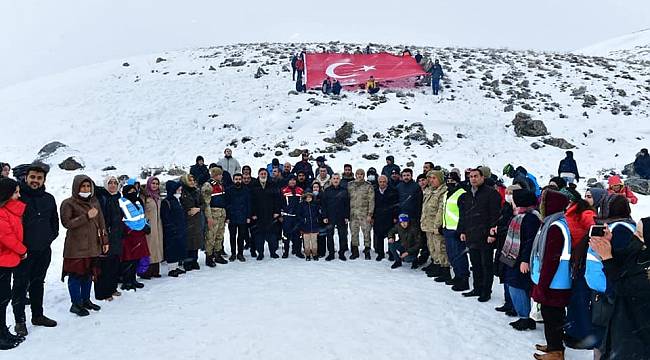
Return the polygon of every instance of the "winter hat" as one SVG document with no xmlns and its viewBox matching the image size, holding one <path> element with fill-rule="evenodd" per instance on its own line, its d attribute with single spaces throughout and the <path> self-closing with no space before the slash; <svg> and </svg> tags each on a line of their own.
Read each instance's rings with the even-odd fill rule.
<svg viewBox="0 0 650 360">
<path fill-rule="evenodd" d="M 14 180 L 10 178 L 2 178 L 0 181 L 0 206 L 3 206 L 13 195 L 16 190 L 18 183 Z"/>
<path fill-rule="evenodd" d="M 136 179 L 134 178 L 129 178 L 126 183 L 128 185 L 134 186 L 136 182 Z"/>
<path fill-rule="evenodd" d="M 560 212 L 564 212 L 569 203 L 569 199 L 563 194 L 558 191 L 548 189 L 543 191 L 542 196 L 542 200 L 540 206 L 540 211 L 543 217 L 546 217 Z"/>
<path fill-rule="evenodd" d="M 211 176 L 223 175 L 223 170 L 219 167 L 214 167 L 209 170 Z"/>
<path fill-rule="evenodd" d="M 377 171 L 374 167 L 370 167 L 367 171 L 367 175 L 377 175 Z"/>
<path fill-rule="evenodd" d="M 455 172 L 452 170 L 453 171 L 449 173 L 448 178 L 453 181 L 460 184 L 461 180 L 459 173 Z"/>
<path fill-rule="evenodd" d="M 482 165 L 477 168 L 480 169 L 483 174 L 483 176 L 487 178 L 491 178 L 492 177 L 492 173 L 490 168 L 489 167 L 485 165 Z"/>
<path fill-rule="evenodd" d="M 401 213 L 403 214 L 399 214 L 398 218 L 399 222 L 409 222 L 409 215 L 405 213 Z"/>
<path fill-rule="evenodd" d="M 509 164 L 507 164 L 503 169 L 502 174 L 507 176 L 509 177 L 513 177 L 514 175 L 514 169 L 513 165 Z"/>
<path fill-rule="evenodd" d="M 427 177 L 436 177 L 441 185 L 442 184 L 444 183 L 444 175 L 442 171 L 434 170 L 432 170 L 427 173 Z"/>
<path fill-rule="evenodd" d="M 624 184 L 622 180 L 619 175 L 613 175 L 615 176 L 611 176 L 608 180 L 608 184 L 611 188 L 611 186 L 620 185 L 624 185 Z"/>
<path fill-rule="evenodd" d="M 204 161 L 204 158 L 203 157 L 199 155 L 199 156 L 196 157 L 196 161 L 194 162 L 198 163 L 200 161 Z"/>
<path fill-rule="evenodd" d="M 640 152 L 645 155 L 648 155 L 648 149 L 646 148 L 642 148 Z"/>
<path fill-rule="evenodd" d="M 563 178 L 559 177 L 554 177 L 549 180 L 549 185 L 553 185 L 553 184 L 560 190 L 564 189 L 567 185 L 566 181 Z"/>
<path fill-rule="evenodd" d="M 607 192 L 606 190 L 599 188 L 590 188 L 586 191 L 591 194 L 593 200 L 594 206 L 594 208 L 598 209 L 599 208 L 604 197 L 606 196 Z"/>
<path fill-rule="evenodd" d="M 607 218 L 615 219 L 624 218 L 630 218 L 631 212 L 629 201 L 625 196 L 619 195 L 615 195 L 609 200 L 608 209 L 608 213 Z"/>
<path fill-rule="evenodd" d="M 398 174 L 399 176 L 399 171 L 396 169 L 394 169 L 391 171 L 391 175 Z"/>
<path fill-rule="evenodd" d="M 534 193 L 528 190 L 522 189 L 513 190 L 513 199 L 515 206 L 525 208 L 537 205 L 537 199 Z"/>
</svg>

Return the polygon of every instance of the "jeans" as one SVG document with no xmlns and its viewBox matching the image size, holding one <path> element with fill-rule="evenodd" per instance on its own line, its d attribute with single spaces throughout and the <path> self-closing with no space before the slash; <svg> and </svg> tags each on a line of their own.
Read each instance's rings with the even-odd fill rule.
<svg viewBox="0 0 650 360">
<path fill-rule="evenodd" d="M 490 295 L 491 293 L 494 275 L 493 257 L 494 257 L 492 248 L 482 248 L 478 249 L 469 249 L 471 264 L 472 262 L 473 286 L 475 290 L 479 290 L 481 295 Z"/>
<path fill-rule="evenodd" d="M 389 246 L 389 252 L 393 255 L 396 260 L 400 259 L 400 255 L 405 252 L 406 252 L 406 248 L 403 247 L 399 241 L 396 241 L 392 243 L 389 243 L 388 248 Z M 412 262 L 416 259 L 416 255 L 409 255 L 402 259 L 403 262 L 407 262 L 408 263 Z"/>
<path fill-rule="evenodd" d="M 434 95 L 438 95 L 440 88 L 440 79 L 432 79 L 432 87 L 433 93 Z"/>
<path fill-rule="evenodd" d="M 51 261 L 51 248 L 40 251 L 30 251 L 29 256 L 20 263 L 13 271 L 14 278 L 12 292 L 12 303 L 13 311 L 16 322 L 25 322 L 26 318 L 25 312 L 26 302 L 26 296 L 29 291 L 31 312 L 32 317 L 43 315 L 43 307 L 44 285 L 45 277 Z"/>
<path fill-rule="evenodd" d="M 79 305 L 86 301 L 90 301 L 90 295 L 92 284 L 90 276 L 80 277 L 73 275 L 68 276 L 68 288 L 71 300 L 72 303 Z"/>
<path fill-rule="evenodd" d="M 469 266 L 466 244 L 460 240 L 459 234 L 454 230 L 450 230 L 444 229 L 443 234 L 445 239 L 447 255 L 454 272 L 455 277 L 465 279 L 469 278 Z"/>
<path fill-rule="evenodd" d="M 527 290 L 516 288 L 508 285 L 508 289 L 513 306 L 519 317 L 523 319 L 526 319 L 530 317 L 531 307 L 531 300 L 529 294 Z"/>
<path fill-rule="evenodd" d="M 510 287 L 506 284 L 504 282 L 503 286 L 504 290 L 504 306 L 508 307 L 512 309 L 514 308 L 513 305 L 513 301 L 511 297 L 509 289 Z"/>
</svg>

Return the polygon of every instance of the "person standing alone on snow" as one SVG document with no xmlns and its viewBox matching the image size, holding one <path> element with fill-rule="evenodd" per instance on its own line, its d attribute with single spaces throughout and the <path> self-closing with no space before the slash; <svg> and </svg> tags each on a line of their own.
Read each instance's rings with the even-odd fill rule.
<svg viewBox="0 0 650 360">
<path fill-rule="evenodd" d="M 560 161 L 558 169 L 558 176 L 564 179 L 567 184 L 573 184 L 575 180 L 576 182 L 579 181 L 579 175 L 577 166 L 576 162 L 573 157 L 573 151 L 567 151 L 564 159 Z"/>
</svg>

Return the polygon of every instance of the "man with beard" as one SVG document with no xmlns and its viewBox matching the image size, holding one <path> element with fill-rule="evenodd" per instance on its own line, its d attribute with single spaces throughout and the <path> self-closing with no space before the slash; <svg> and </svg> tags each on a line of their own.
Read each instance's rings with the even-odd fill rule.
<svg viewBox="0 0 650 360">
<path fill-rule="evenodd" d="M 31 321 L 34 326 L 54 327 L 58 324 L 43 314 L 44 282 L 51 258 L 51 243 L 57 238 L 59 231 L 59 221 L 56 203 L 54 197 L 45 190 L 46 170 L 36 165 L 28 168 L 25 182 L 20 182 L 20 200 L 26 204 L 23 216 L 23 227 L 24 231 L 23 240 L 24 244 L 27 248 L 27 255 L 13 271 L 14 279 L 12 293 L 12 305 L 16 323 L 15 330 L 18 336 L 27 336 L 25 308 L 27 291 L 29 291 L 31 311 Z"/>
<path fill-rule="evenodd" d="M 233 177 L 233 185 L 226 192 L 226 221 L 228 224 L 230 239 L 231 255 L 229 259 L 230 262 L 237 260 L 244 263 L 245 259 L 243 254 L 244 250 L 244 242 L 247 241 L 248 233 L 248 225 L 250 221 L 251 205 L 249 189 L 242 184 L 242 174 L 236 173 Z"/>
<path fill-rule="evenodd" d="M 350 164 L 344 164 L 344 169 L 341 180 L 341 184 L 342 186 L 347 188 L 348 184 L 351 182 L 355 181 L 355 175 L 352 171 L 352 165 Z"/>
<path fill-rule="evenodd" d="M 277 252 L 278 246 L 277 226 L 280 213 L 280 206 L 279 193 L 277 189 L 268 178 L 268 172 L 264 167 L 258 170 L 258 183 L 252 188 L 251 219 L 254 223 L 254 235 L 257 254 L 257 260 L 263 260 L 264 256 L 264 242 L 268 243 L 269 250 L 271 258 L 278 258 Z"/>
<path fill-rule="evenodd" d="M 397 223 L 399 200 L 397 190 L 388 186 L 388 179 L 384 174 L 378 177 L 378 187 L 375 191 L 375 198 L 373 216 L 373 236 L 374 248 L 377 255 L 376 261 L 381 261 L 385 256 L 385 249 L 384 242 L 390 229 Z"/>
<path fill-rule="evenodd" d="M 311 182 L 307 177 L 304 171 L 298 171 L 297 174 L 296 182 L 296 186 L 302 188 L 304 192 L 307 192 L 307 190 L 311 190 Z"/>
<path fill-rule="evenodd" d="M 329 228 L 327 236 L 327 249 L 330 254 L 326 257 L 326 261 L 330 261 L 334 259 L 335 254 L 334 237 L 334 233 L 335 227 L 338 232 L 339 242 L 339 260 L 346 261 L 345 253 L 348 249 L 347 236 L 347 229 L 350 216 L 350 199 L 347 189 L 343 188 L 340 183 L 341 181 L 340 174 L 334 173 L 331 179 L 331 185 L 324 191 L 321 203 L 323 215 L 323 221 Z"/>
</svg>

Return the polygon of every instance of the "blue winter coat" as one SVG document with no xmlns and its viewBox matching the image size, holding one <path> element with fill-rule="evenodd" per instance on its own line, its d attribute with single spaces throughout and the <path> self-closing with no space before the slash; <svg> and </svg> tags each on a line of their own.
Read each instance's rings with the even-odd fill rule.
<svg viewBox="0 0 650 360">
<path fill-rule="evenodd" d="M 577 180 L 579 176 L 577 165 L 575 161 L 572 156 L 567 155 L 567 157 L 560 161 L 558 169 L 558 176 L 562 173 L 570 173 L 575 174 Z"/>
<path fill-rule="evenodd" d="M 438 81 L 442 78 L 444 74 L 442 68 L 440 64 L 434 64 L 430 70 L 432 78 L 434 81 Z"/>
<path fill-rule="evenodd" d="M 399 213 L 403 213 L 408 214 L 410 218 L 419 221 L 421 215 L 423 195 L 420 187 L 414 180 L 407 183 L 402 181 L 397 184 L 396 188 L 398 193 L 399 205 Z"/>
<path fill-rule="evenodd" d="M 187 225 L 185 212 L 179 201 L 173 195 L 181 185 L 179 182 L 173 181 L 166 182 L 167 197 L 161 201 L 161 218 L 163 229 L 164 259 L 169 263 L 176 263 L 184 260 L 187 256 L 187 234 L 186 229 Z"/>
<path fill-rule="evenodd" d="M 299 228 L 302 232 L 309 233 L 318 233 L 320 230 L 320 224 L 322 216 L 320 207 L 317 203 L 313 201 L 308 203 L 303 201 L 299 207 L 298 214 L 298 218 L 300 222 L 300 226 Z"/>
<path fill-rule="evenodd" d="M 243 186 L 237 187 L 232 185 L 226 192 L 226 198 L 227 208 L 226 206 L 227 218 L 231 224 L 239 225 L 246 224 L 246 220 L 251 217 L 251 197 L 250 190 Z"/>
</svg>

